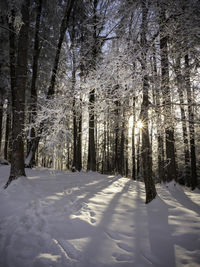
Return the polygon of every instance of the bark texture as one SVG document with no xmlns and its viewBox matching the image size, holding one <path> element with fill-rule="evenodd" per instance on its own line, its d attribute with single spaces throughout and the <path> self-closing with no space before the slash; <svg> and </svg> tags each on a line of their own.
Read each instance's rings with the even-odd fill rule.
<svg viewBox="0 0 200 267">
<path fill-rule="evenodd" d="M 24 138 L 23 134 L 24 126 L 25 97 L 25 93 L 27 78 L 27 70 L 28 48 L 28 44 L 29 22 L 29 8 L 30 2 L 29 0 L 25 0 L 22 5 L 21 11 L 23 23 L 21 27 L 18 40 L 17 55 L 16 76 L 11 85 L 12 103 L 12 152 L 11 167 L 10 176 L 6 185 L 4 186 L 6 187 L 10 184 L 12 180 L 16 179 L 21 176 L 26 176 L 24 166 L 24 144 L 23 140 Z M 13 42 L 16 40 L 13 40 L 14 36 L 9 36 L 11 37 L 10 42 L 11 48 L 11 69 L 15 67 L 12 65 L 13 61 L 12 58 L 14 51 L 12 51 L 13 47 L 12 41 Z"/>
</svg>

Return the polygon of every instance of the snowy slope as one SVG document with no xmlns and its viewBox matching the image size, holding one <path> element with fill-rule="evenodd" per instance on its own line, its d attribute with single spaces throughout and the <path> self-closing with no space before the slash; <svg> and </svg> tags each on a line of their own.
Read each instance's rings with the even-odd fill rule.
<svg viewBox="0 0 200 267">
<path fill-rule="evenodd" d="M 70 266 L 83 267 L 118 266 L 143 267 L 150 266 L 161 267 L 186 266 L 191 267 L 200 266 L 200 195 L 198 191 L 191 192 L 171 183 L 167 187 L 163 185 L 157 188 L 159 195 L 153 202 L 148 205 L 144 204 L 145 200 L 144 185 L 139 182 L 134 182 L 126 178 L 101 175 L 97 173 L 71 173 L 44 169 L 26 170 L 27 178 L 22 177 L 15 181 L 4 191 L 3 186 L 6 182 L 9 174 L 9 166 L 0 166 L 0 267 L 51 267 L 66 267 Z"/>
</svg>

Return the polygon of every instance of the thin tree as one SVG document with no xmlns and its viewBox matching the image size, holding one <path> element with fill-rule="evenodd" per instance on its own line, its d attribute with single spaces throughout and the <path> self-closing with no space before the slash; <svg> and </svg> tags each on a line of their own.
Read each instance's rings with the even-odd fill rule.
<svg viewBox="0 0 200 267">
<path fill-rule="evenodd" d="M 3 128 L 2 130 L 3 115 L 3 96 L 1 92 L 0 93 L 0 153 L 1 151 L 2 134 L 2 132 Z"/>
<path fill-rule="evenodd" d="M 42 10 L 42 0 L 37 0 L 36 5 L 37 3 L 37 9 L 35 28 L 34 44 L 33 55 L 32 73 L 31 86 L 31 95 L 30 114 L 30 120 L 29 118 L 30 128 L 29 133 L 27 139 L 27 153 L 28 155 L 32 146 L 33 140 L 34 139 L 36 135 L 34 127 L 32 127 L 32 123 L 34 125 L 37 114 L 37 89 L 36 85 L 38 73 L 38 64 L 40 52 L 41 49 L 39 45 L 39 37 L 40 25 Z M 32 157 L 32 158 L 29 164 L 31 166 L 35 165 L 35 157 Z"/>
</svg>

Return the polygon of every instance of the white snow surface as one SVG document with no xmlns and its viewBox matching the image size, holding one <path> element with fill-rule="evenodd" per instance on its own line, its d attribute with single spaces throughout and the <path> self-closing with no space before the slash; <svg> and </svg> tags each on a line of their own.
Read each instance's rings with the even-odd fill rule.
<svg viewBox="0 0 200 267">
<path fill-rule="evenodd" d="M 172 182 L 170 184 L 157 186 L 158 196 L 149 204 L 145 205 L 145 192 L 143 183 L 134 181 L 119 176 L 103 175 L 93 172 L 74 173 L 38 168 L 30 170 L 26 169 L 27 177 L 21 177 L 11 183 L 7 189 L 3 189 L 9 175 L 9 166 L 0 166 L 0 267 L 99 267 L 103 266 L 108 267 L 144 267 L 148 266 L 163 267 L 184 266 L 191 267 L 200 266 L 200 194 L 199 190 L 192 192 Z"/>
</svg>

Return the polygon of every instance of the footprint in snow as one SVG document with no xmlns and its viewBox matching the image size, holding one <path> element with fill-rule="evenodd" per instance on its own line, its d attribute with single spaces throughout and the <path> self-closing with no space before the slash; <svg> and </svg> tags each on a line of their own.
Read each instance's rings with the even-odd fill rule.
<svg viewBox="0 0 200 267">
<path fill-rule="evenodd" d="M 121 249 L 126 251 L 127 252 L 132 252 L 133 251 L 132 247 L 128 246 L 127 244 L 121 243 L 117 243 L 118 247 L 121 248 Z"/>
<path fill-rule="evenodd" d="M 91 211 L 90 214 L 91 217 L 93 217 L 97 214 L 95 212 Z"/>
<path fill-rule="evenodd" d="M 110 238 L 114 240 L 121 240 L 121 239 L 118 233 L 114 232 L 110 230 L 106 232 L 105 232 L 108 236 Z"/>
<path fill-rule="evenodd" d="M 121 235 L 125 236 L 129 238 L 129 237 L 132 238 L 133 236 L 133 234 L 131 233 L 121 233 Z"/>
<path fill-rule="evenodd" d="M 89 212 L 91 219 L 90 217 L 90 221 L 91 223 L 95 223 L 97 221 L 93 218 L 96 214 L 96 213 L 92 211 Z"/>
<path fill-rule="evenodd" d="M 130 255 L 117 253 L 113 253 L 112 256 L 118 261 L 122 262 L 123 261 L 127 261 L 125 262 L 130 261 L 132 260 L 132 257 Z"/>
<path fill-rule="evenodd" d="M 80 203 L 79 202 L 77 203 L 75 202 L 73 206 L 73 211 L 75 215 L 80 215 L 81 213 L 82 212 L 86 210 L 87 210 L 88 205 L 86 205 L 88 204 L 84 202 Z"/>
<path fill-rule="evenodd" d="M 92 218 L 91 217 L 90 221 L 92 224 L 96 222 L 96 220 Z"/>
<path fill-rule="evenodd" d="M 65 192 L 67 195 L 71 195 L 72 194 L 72 190 L 70 189 L 67 190 L 67 188 L 64 188 Z"/>
<path fill-rule="evenodd" d="M 66 255 L 66 257 L 74 260 L 78 260 L 79 259 L 81 255 L 81 251 L 75 248 L 75 246 L 68 241 L 66 240 L 54 240 L 54 241 L 65 255 Z"/>
</svg>

